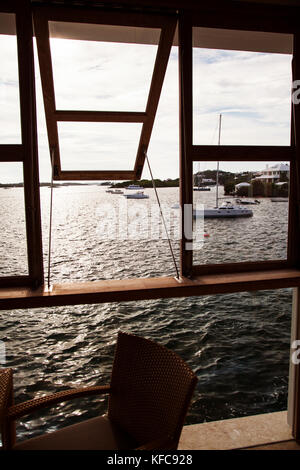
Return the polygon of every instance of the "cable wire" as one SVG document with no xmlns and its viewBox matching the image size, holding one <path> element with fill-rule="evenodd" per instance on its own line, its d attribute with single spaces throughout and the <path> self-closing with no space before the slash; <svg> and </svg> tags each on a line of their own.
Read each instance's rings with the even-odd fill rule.
<svg viewBox="0 0 300 470">
<path fill-rule="evenodd" d="M 48 290 L 50 290 L 50 285 L 51 285 L 50 281 L 51 277 L 51 253 L 52 233 L 52 223 L 53 203 L 53 187 L 54 167 L 54 149 L 51 149 L 51 170 L 50 201 L 50 205 L 49 226 L 49 234 L 48 255 L 48 280 L 47 282 Z"/>
<path fill-rule="evenodd" d="M 171 254 L 176 272 L 176 277 L 178 280 L 180 276 L 176 261 L 171 242 L 168 232 L 165 220 L 161 206 L 158 194 L 155 183 L 150 165 L 149 159 L 147 154 L 145 151 L 145 156 L 150 174 L 152 182 L 159 208 L 162 219 L 168 242 L 170 249 Z"/>
</svg>

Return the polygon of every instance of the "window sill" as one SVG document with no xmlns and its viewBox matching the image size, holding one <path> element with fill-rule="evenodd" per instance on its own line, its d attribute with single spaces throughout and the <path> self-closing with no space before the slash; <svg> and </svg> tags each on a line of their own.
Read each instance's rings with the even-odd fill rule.
<svg viewBox="0 0 300 470">
<path fill-rule="evenodd" d="M 239 418 L 229 419 L 186 426 L 184 426 L 180 439 L 178 449 L 181 450 L 264 450 L 300 450 L 300 445 L 292 438 L 291 429 L 287 423 L 287 412 L 283 411 Z"/>
<path fill-rule="evenodd" d="M 179 281 L 172 277 L 145 278 L 118 280 L 107 280 L 87 282 L 55 284 L 50 292 L 46 291 L 43 287 L 33 290 L 27 287 L 0 288 L 0 309 L 32 308 L 82 304 L 86 304 L 143 300 L 150 299 L 184 297 L 221 294 L 237 292 L 296 287 L 300 287 L 300 270 L 294 269 L 278 269 L 276 270 L 246 272 L 242 273 L 220 274 L 197 276 L 192 279 L 185 278 Z"/>
</svg>

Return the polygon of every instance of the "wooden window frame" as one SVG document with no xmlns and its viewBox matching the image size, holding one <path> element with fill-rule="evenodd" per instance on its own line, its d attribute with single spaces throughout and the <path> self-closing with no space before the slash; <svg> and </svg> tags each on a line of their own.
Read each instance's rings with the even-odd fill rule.
<svg viewBox="0 0 300 470">
<path fill-rule="evenodd" d="M 193 252 L 190 248 L 192 241 L 184 235 L 190 232 L 184 228 L 187 220 L 182 209 L 181 264 L 181 276 L 190 277 L 205 275 L 225 274 L 293 268 L 299 268 L 300 264 L 299 241 L 300 237 L 299 208 L 299 184 L 300 180 L 299 165 L 299 145 L 296 145 L 296 136 L 299 132 L 300 118 L 297 106 L 292 105 L 291 131 L 291 146 L 275 146 L 223 145 L 219 146 L 211 145 L 193 145 L 193 92 L 192 73 L 193 69 L 192 52 L 192 41 L 193 27 L 216 27 L 216 20 L 211 17 L 193 15 L 187 14 L 180 15 L 179 24 L 179 58 L 180 80 L 180 204 L 182 208 L 193 206 L 193 190 L 192 186 L 193 162 L 202 161 L 289 161 L 290 165 L 289 211 L 288 220 L 288 237 L 287 258 L 283 260 L 255 261 L 221 264 L 207 264 L 197 265 L 193 264 Z M 245 22 L 232 22 L 229 17 L 229 23 L 218 27 L 225 29 L 255 30 L 250 18 Z M 299 67 L 298 48 L 294 47 L 293 56 L 293 80 L 300 78 Z M 294 34 L 294 43 L 297 44 L 298 33 L 291 27 L 290 34 Z M 270 32 L 277 32 L 278 25 L 269 25 Z"/>
<path fill-rule="evenodd" d="M 44 281 L 43 264 L 39 183 L 38 156 L 35 85 L 34 68 L 32 18 L 30 1 L 24 0 L 24 2 L 5 1 L 1 3 L 0 9 L 1 13 L 10 13 L 15 15 L 19 77 L 19 89 L 22 144 L 10 145 L 4 144 L 0 145 L 0 162 L 19 162 L 23 164 L 24 192 L 27 250 L 28 266 L 28 275 L 18 276 L 0 276 L 0 286 L 24 286 L 39 287 Z"/>
<path fill-rule="evenodd" d="M 190 252 L 186 251 L 184 245 L 186 241 L 182 235 L 181 250 L 181 280 L 169 277 L 123 280 L 101 281 L 54 285 L 51 291 L 46 291 L 43 286 L 43 274 L 37 145 L 36 130 L 35 91 L 32 40 L 32 8 L 30 0 L 1 0 L 0 12 L 16 13 L 20 91 L 22 145 L 0 145 L 0 161 L 22 162 L 24 169 L 24 185 L 29 271 L 29 276 L 0 278 L 0 309 L 34 308 L 81 304 L 209 295 L 258 290 L 295 287 L 294 303 L 295 307 L 293 316 L 295 321 L 293 333 L 298 340 L 300 333 L 300 262 L 299 258 L 300 222 L 300 106 L 293 105 L 292 110 L 291 148 L 289 148 L 291 169 L 288 260 L 277 265 L 277 261 L 264 263 L 244 263 L 213 266 L 213 270 L 201 268 L 201 274 L 193 272 Z M 215 7 L 211 4 L 200 5 L 196 2 L 175 1 L 179 19 L 180 141 L 180 186 L 181 204 L 192 203 L 192 167 L 193 159 L 201 157 L 201 150 L 192 148 L 192 85 L 191 81 L 192 57 L 191 26 L 198 26 L 242 30 L 294 34 L 293 70 L 293 80 L 300 80 L 300 48 L 299 7 L 291 8 L 281 6 L 229 3 L 221 2 Z M 291 409 L 293 434 L 296 439 L 300 440 L 300 366 L 296 365 L 291 385 L 294 395 Z M 144 8 L 153 7 L 153 0 L 138 0 L 137 4 Z M 257 161 L 268 160 L 260 148 L 256 149 Z M 253 147 L 243 149 L 245 159 L 247 151 L 251 150 L 251 159 L 253 160 Z M 171 2 L 165 0 L 160 3 L 168 9 Z M 122 0 L 122 5 L 131 4 L 131 0 Z M 101 0 L 105 4 L 111 4 L 111 0 Z M 120 11 L 120 20 L 127 13 Z M 222 153 L 225 157 L 225 150 L 214 149 Z M 69 119 L 66 114 L 57 117 Z M 271 147 L 262 149 L 265 153 Z M 135 168 L 138 176 L 140 168 Z M 86 119 L 93 117 L 86 114 Z M 148 17 L 148 12 L 142 18 Z"/>
<path fill-rule="evenodd" d="M 164 297 L 188 296 L 287 287 L 300 287 L 299 236 L 300 179 L 299 174 L 300 152 L 296 137 L 299 133 L 300 121 L 299 107 L 294 107 L 291 134 L 292 144 L 289 150 L 291 158 L 291 192 L 294 196 L 290 201 L 289 224 L 289 261 L 275 261 L 210 265 L 202 266 L 199 271 L 191 269 L 192 265 L 191 251 L 184 250 L 185 241 L 183 232 L 181 244 L 181 279 L 177 280 L 171 277 L 129 280 L 127 292 L 122 288 L 124 281 L 99 281 L 76 284 L 53 285 L 51 292 L 46 292 L 43 286 L 39 185 L 36 138 L 36 125 L 32 41 L 31 15 L 42 10 L 48 19 L 47 12 L 55 10 L 44 5 L 32 6 L 30 0 L 18 1 L 2 1 L 0 11 L 16 13 L 26 26 L 26 36 L 19 21 L 19 32 L 23 39 L 18 40 L 21 82 L 25 84 L 22 88 L 21 93 L 24 111 L 21 115 L 23 132 L 27 137 L 27 145 L 0 146 L 0 161 L 22 161 L 27 169 L 25 173 L 26 215 L 26 224 L 30 248 L 28 252 L 31 275 L 0 279 L 0 309 L 10 308 L 19 303 L 24 306 L 42 306 L 74 304 L 124 300 L 134 300 Z M 192 102 L 192 78 L 191 73 L 192 57 L 191 28 L 195 26 L 225 28 L 250 31 L 281 32 L 295 35 L 295 45 L 293 65 L 293 79 L 300 78 L 299 30 L 294 9 L 289 9 L 287 15 L 283 16 L 284 8 L 276 9 L 254 5 L 249 6 L 235 5 L 230 8 L 223 6 L 217 8 L 224 11 L 216 17 L 214 9 L 207 6 L 186 5 L 184 1 L 178 1 L 178 11 L 166 12 L 165 20 L 170 13 L 169 35 L 165 39 L 167 46 L 162 43 L 164 50 L 170 48 L 170 40 L 176 25 L 175 17 L 179 19 L 179 58 L 180 152 L 180 197 L 183 204 L 192 202 L 192 195 L 191 180 L 193 159 L 198 159 L 201 152 L 197 146 L 193 151 L 192 140 L 192 115 L 189 108 Z M 158 16 L 144 11 L 144 14 L 134 13 L 137 26 L 155 27 Z M 79 9 L 73 19 L 77 22 L 81 19 L 84 22 L 92 21 L 91 14 L 95 15 L 95 10 Z M 65 120 L 82 118 L 81 112 L 71 111 L 71 116 L 65 111 L 57 111 L 53 108 L 58 119 Z M 117 12 L 118 22 L 123 25 L 128 25 L 128 12 L 124 6 L 124 10 Z M 273 147 L 257 148 L 257 161 L 264 160 Z M 244 146 L 243 150 L 245 158 L 249 158 L 247 152 L 251 151 L 251 159 L 253 159 L 253 148 Z M 59 6 L 61 20 L 70 20 L 69 15 L 65 18 L 62 13 L 70 10 Z M 94 121 L 94 113 L 84 112 L 86 120 Z M 33 295 L 31 288 L 42 285 Z M 114 122 L 115 117 L 111 112 L 109 118 Z M 276 150 L 279 159 L 282 148 Z M 56 13 L 49 19 L 57 19 Z M 237 147 L 229 150 L 237 152 Z M 218 148 L 217 152 L 227 152 Z M 138 119 L 144 119 L 140 113 Z M 103 15 L 102 8 L 98 15 Z M 96 16 L 95 22 L 100 23 Z"/>
<path fill-rule="evenodd" d="M 43 92 L 50 156 L 53 152 L 54 180 L 137 180 L 141 178 L 146 154 L 148 148 L 170 53 L 173 42 L 177 20 L 176 16 L 151 15 L 140 13 L 121 13 L 117 11 L 103 11 L 95 9 L 85 9 L 66 7 L 55 7 L 35 6 L 34 11 L 34 22 Z M 49 28 L 49 21 L 91 24 L 122 26 L 137 26 L 145 28 L 155 28 L 160 29 L 160 37 L 145 112 L 125 112 L 56 110 L 55 92 L 51 54 Z M 142 128 L 134 168 L 130 170 L 94 170 L 78 171 L 61 169 L 58 129 L 57 123 L 61 121 L 68 122 L 80 121 L 85 122 L 111 122 L 142 123 Z"/>
</svg>

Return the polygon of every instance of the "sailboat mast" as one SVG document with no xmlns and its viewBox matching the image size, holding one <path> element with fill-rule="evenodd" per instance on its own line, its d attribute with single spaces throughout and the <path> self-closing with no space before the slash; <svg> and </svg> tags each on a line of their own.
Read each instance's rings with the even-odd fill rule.
<svg viewBox="0 0 300 470">
<path fill-rule="evenodd" d="M 216 206 L 218 209 L 218 194 L 219 176 L 219 161 L 217 161 L 217 165 L 216 182 Z M 218 145 L 220 145 L 221 132 L 222 114 L 220 114 L 219 119 L 219 130 L 218 141 Z"/>
</svg>

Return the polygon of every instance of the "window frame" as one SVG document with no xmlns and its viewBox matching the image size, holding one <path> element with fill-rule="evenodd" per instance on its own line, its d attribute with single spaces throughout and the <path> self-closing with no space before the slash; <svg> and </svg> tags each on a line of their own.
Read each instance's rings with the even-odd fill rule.
<svg viewBox="0 0 300 470">
<path fill-rule="evenodd" d="M 0 287 L 30 286 L 36 288 L 44 282 L 42 243 L 39 185 L 38 154 L 36 109 L 33 45 L 32 41 L 33 33 L 32 27 L 31 6 L 29 1 L 25 0 L 24 2 L 8 1 L 1 2 L 0 13 L 10 13 L 15 15 L 19 85 L 20 116 L 21 126 L 21 144 L 6 144 L 0 145 L 0 162 L 21 162 L 23 166 L 24 196 L 28 267 L 28 275 L 0 276 Z"/>
<path fill-rule="evenodd" d="M 253 19 L 237 22 L 236 18 L 232 19 L 229 11 L 227 21 L 217 25 L 213 16 L 182 13 L 179 18 L 179 58 L 180 80 L 180 205 L 182 209 L 181 220 L 182 232 L 180 249 L 181 255 L 180 260 L 181 276 L 188 277 L 243 272 L 261 271 L 291 268 L 298 268 L 300 255 L 297 241 L 300 235 L 299 212 L 297 208 L 297 198 L 299 201 L 299 148 L 296 144 L 295 134 L 299 126 L 299 112 L 296 116 L 296 107 L 292 102 L 291 131 L 291 142 L 289 146 L 213 145 L 193 145 L 193 62 L 192 57 L 193 27 L 219 28 L 224 30 L 233 29 L 244 31 L 258 31 L 252 24 Z M 283 260 L 257 261 L 193 265 L 193 252 L 190 248 L 192 241 L 184 235 L 190 233 L 187 226 L 188 220 L 184 213 L 184 209 L 193 206 L 193 163 L 200 161 L 260 161 L 264 162 L 285 161 L 290 163 L 290 174 L 287 257 Z M 294 45 L 292 76 L 294 81 L 300 76 L 296 66 L 296 54 Z M 263 31 L 278 32 L 278 25 L 271 24 Z M 294 28 L 290 27 L 289 31 L 283 30 L 294 35 L 294 44 L 297 43 Z"/>
<path fill-rule="evenodd" d="M 289 260 L 290 266 L 286 269 L 277 269 L 269 263 L 268 269 L 260 263 L 233 265 L 231 274 L 217 271 L 225 267 L 215 268 L 216 273 L 204 274 L 189 280 L 185 275 L 192 275 L 189 253 L 181 246 L 181 271 L 182 279 L 178 280 L 172 277 L 87 282 L 54 286 L 50 292 L 43 287 L 43 264 L 41 240 L 41 230 L 36 128 L 35 93 L 32 41 L 32 5 L 36 0 L 2 0 L 0 8 L 0 12 L 17 13 L 18 52 L 20 87 L 22 142 L 20 146 L 0 146 L 0 161 L 21 161 L 24 167 L 24 184 L 29 271 L 29 276 L 0 279 L 0 309 L 33 308 L 107 302 L 130 301 L 160 298 L 206 295 L 287 287 L 295 287 L 293 322 L 293 333 L 297 339 L 300 334 L 300 124 L 300 106 L 292 106 L 291 144 L 293 155 L 291 162 L 291 178 L 289 222 Z M 191 139 L 191 78 L 192 50 L 191 33 L 192 17 L 196 26 L 253 31 L 280 32 L 294 35 L 293 80 L 300 79 L 300 29 L 298 24 L 299 7 L 251 4 L 246 2 L 230 2 L 201 4 L 184 0 L 177 0 L 177 2 L 161 1 L 154 8 L 165 10 L 168 15 L 168 7 L 172 6 L 171 14 L 179 17 L 180 143 L 180 183 L 181 203 L 192 202 L 191 183 L 192 168 Z M 295 364 L 293 376 L 290 381 L 294 396 L 291 408 L 293 436 L 300 440 L 300 366 Z M 137 0 L 137 4 L 148 17 L 147 8 L 153 8 L 153 0 Z M 132 7 L 132 0 L 123 0 L 119 13 L 126 16 L 126 10 Z M 102 3 L 111 6 L 111 0 L 102 0 Z M 186 242 L 183 231 L 182 245 Z M 40 284 L 39 290 L 32 288 Z"/>
<path fill-rule="evenodd" d="M 121 13 L 117 11 L 103 11 L 95 9 L 86 9 L 71 7 L 49 7 L 40 5 L 34 7 L 33 14 L 39 61 L 50 154 L 50 158 L 53 163 L 53 180 L 137 180 L 141 177 L 150 140 L 165 74 L 176 28 L 177 17 L 173 15 L 150 14 L 131 12 Z M 160 36 L 145 112 L 96 111 L 56 110 L 55 93 L 50 43 L 49 21 L 118 26 L 136 26 L 146 28 L 155 28 L 160 29 Z M 61 170 L 58 128 L 57 123 L 62 121 L 67 122 L 123 122 L 142 123 L 142 128 L 134 168 L 130 170 Z"/>
</svg>

